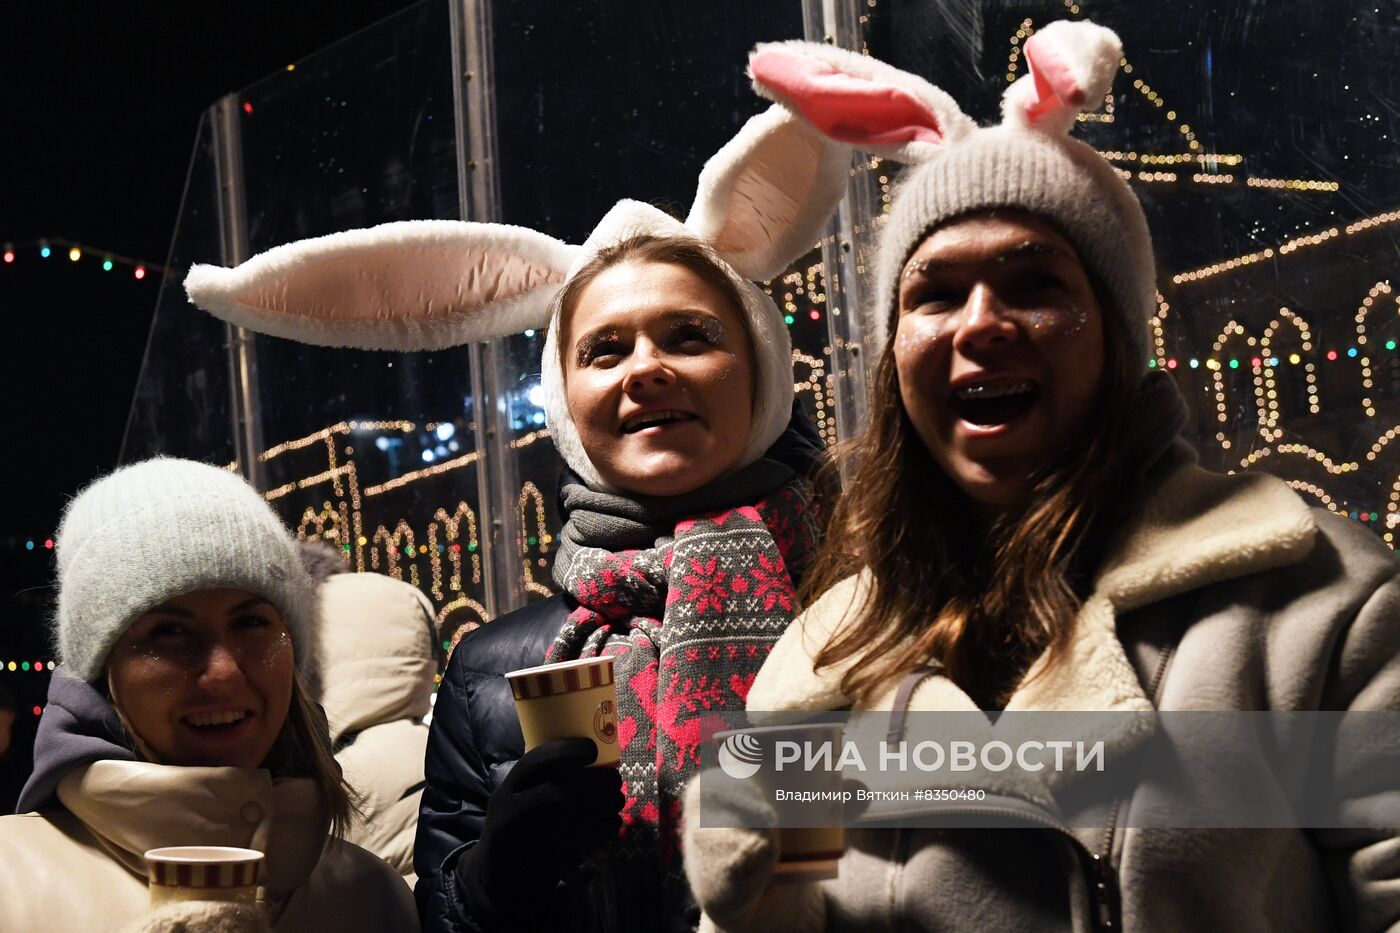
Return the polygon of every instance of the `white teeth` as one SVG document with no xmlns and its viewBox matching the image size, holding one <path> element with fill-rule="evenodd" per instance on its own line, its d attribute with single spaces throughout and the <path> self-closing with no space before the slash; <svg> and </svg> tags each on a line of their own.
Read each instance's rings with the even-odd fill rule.
<svg viewBox="0 0 1400 933">
<path fill-rule="evenodd" d="M 976 399 L 990 399 L 1032 391 L 1034 387 L 1033 383 L 1025 382 L 985 385 L 971 385 L 957 389 L 954 393 L 955 397 L 965 400 Z"/>
<path fill-rule="evenodd" d="M 629 432 L 637 431 L 654 424 L 672 420 L 690 419 L 695 416 L 688 413 L 675 410 L 660 410 L 635 416 L 626 420 L 622 426 L 623 430 Z"/>
<path fill-rule="evenodd" d="M 239 721 L 248 716 L 245 710 L 192 714 L 185 717 L 186 721 L 195 726 L 200 727 L 228 724 Z"/>
</svg>

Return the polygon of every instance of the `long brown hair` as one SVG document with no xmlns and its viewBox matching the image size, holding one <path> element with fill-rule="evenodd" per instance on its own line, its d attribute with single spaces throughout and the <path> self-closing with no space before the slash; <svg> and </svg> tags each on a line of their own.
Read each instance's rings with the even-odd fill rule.
<svg viewBox="0 0 1400 933">
<path fill-rule="evenodd" d="M 848 697 L 869 697 L 900 676 L 934 661 L 983 708 L 1001 708 L 1032 662 L 1045 651 L 1049 665 L 1060 660 L 1069 641 L 1078 609 L 1103 547 L 1110 504 L 1117 508 L 1137 495 L 1138 479 L 1130 465 L 1136 446 L 1122 441 L 1132 417 L 1131 401 L 1142 372 L 1120 320 L 1104 302 L 1105 364 L 1097 405 L 1063 456 L 1034 475 L 1026 502 L 979 531 L 966 496 L 936 464 L 918 436 L 902 404 L 893 350 L 893 328 L 875 372 L 868 430 L 837 455 L 841 462 L 852 463 L 845 493 L 835 509 L 824 545 L 801 592 L 804 605 L 862 566 L 869 571 L 871 585 L 859 616 L 817 654 L 818 668 L 856 659 L 841 679 Z"/>
</svg>

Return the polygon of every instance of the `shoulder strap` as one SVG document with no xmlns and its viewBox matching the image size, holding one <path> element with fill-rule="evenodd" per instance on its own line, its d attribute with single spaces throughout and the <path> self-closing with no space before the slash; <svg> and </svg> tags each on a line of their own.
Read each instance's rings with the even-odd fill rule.
<svg viewBox="0 0 1400 933">
<path fill-rule="evenodd" d="M 944 666 L 938 662 L 931 662 L 927 665 L 916 669 L 906 674 L 901 681 L 895 693 L 887 737 L 888 744 L 893 745 L 902 739 L 909 702 L 913 692 L 924 679 L 942 673 Z"/>
</svg>

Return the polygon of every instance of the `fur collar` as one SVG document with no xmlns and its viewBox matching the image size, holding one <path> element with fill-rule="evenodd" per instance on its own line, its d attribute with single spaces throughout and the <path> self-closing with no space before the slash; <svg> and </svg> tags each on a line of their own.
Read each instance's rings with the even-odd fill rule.
<svg viewBox="0 0 1400 933">
<path fill-rule="evenodd" d="M 1312 547 L 1317 528 L 1310 509 L 1283 481 L 1268 475 L 1221 475 L 1188 464 L 1172 472 L 1125 531 L 1083 605 L 1066 661 L 1032 679 L 1012 695 L 1006 710 L 1116 710 L 1146 712 L 1153 709 L 1115 634 L 1117 614 L 1215 583 L 1296 563 L 1304 558 Z M 747 699 L 752 711 L 832 710 L 853 706 L 839 685 L 848 664 L 815 671 L 813 657 L 846 625 L 854 621 L 867 592 L 868 576 L 864 571 L 831 588 L 790 626 L 757 676 Z M 974 703 L 946 677 L 926 678 L 910 697 L 910 710 L 973 710 Z M 895 684 L 860 709 L 889 710 L 893 704 Z M 1031 667 L 1039 674 L 1043 659 Z"/>
<path fill-rule="evenodd" d="M 266 854 L 261 881 L 269 900 L 281 900 L 300 886 L 317 866 L 328 839 L 329 817 L 314 782 L 306 778 L 273 779 L 267 770 L 226 767 L 180 767 L 133 761 L 102 760 L 69 772 L 59 784 L 57 794 L 62 805 L 97 836 L 104 849 L 134 875 L 145 878 L 144 852 L 150 848 L 197 843 L 258 849 Z"/>
</svg>

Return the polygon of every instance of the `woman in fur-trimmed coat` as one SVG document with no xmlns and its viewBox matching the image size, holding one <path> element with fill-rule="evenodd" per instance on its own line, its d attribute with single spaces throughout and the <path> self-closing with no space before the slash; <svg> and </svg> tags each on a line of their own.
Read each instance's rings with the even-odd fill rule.
<svg viewBox="0 0 1400 933">
<path fill-rule="evenodd" d="M 1364 528 L 1304 504 L 1284 482 L 1266 475 L 1224 476 L 1201 470 L 1179 435 L 1188 417 L 1168 375 L 1148 372 L 1147 322 L 1155 309 L 1152 246 L 1140 205 L 1110 164 L 1067 134 L 1080 103 L 1102 99 L 1122 54 L 1116 35 L 1088 22 L 1050 24 L 1024 45 L 1030 72 L 1007 91 L 1002 125 L 978 129 L 941 90 L 873 59 L 806 42 L 761 47 L 749 64 L 761 92 L 791 105 L 823 129 L 876 153 L 909 163 L 882 234 L 869 328 L 882 350 L 872 389 L 871 422 L 810 582 L 821 595 L 782 637 L 757 675 L 746 705 L 751 710 L 1051 711 L 1355 711 L 1400 709 L 1400 560 Z M 700 782 L 692 782 L 686 804 L 685 867 L 710 929 L 743 930 L 1381 930 L 1400 924 L 1400 839 L 1393 830 L 1143 829 L 1143 813 L 1172 811 L 1171 782 L 1158 772 L 1139 782 L 1093 830 L 1073 829 L 1074 773 L 1017 769 L 957 775 L 957 786 L 987 788 L 984 809 L 1019 816 L 940 829 L 889 828 L 853 830 L 835 880 L 772 885 L 777 836 L 770 831 L 700 827 Z M 1259 799 L 1281 798 L 1294 770 L 1335 761 L 1271 763 L 1264 749 L 1232 749 Z M 1358 814 L 1396 792 L 1395 778 L 1372 775 L 1350 789 L 1339 813 Z M 1137 748 L 1146 716 L 1095 733 L 1111 763 Z M 761 800 L 705 796 L 705 803 L 762 810 Z"/>
</svg>

